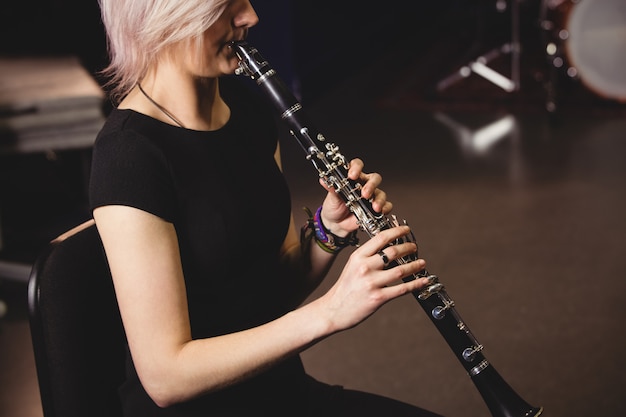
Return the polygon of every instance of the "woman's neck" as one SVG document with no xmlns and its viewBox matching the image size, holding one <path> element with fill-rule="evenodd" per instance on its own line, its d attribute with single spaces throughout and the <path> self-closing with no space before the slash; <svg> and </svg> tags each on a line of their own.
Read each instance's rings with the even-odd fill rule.
<svg viewBox="0 0 626 417">
<path fill-rule="evenodd" d="M 140 86 L 136 86 L 131 92 L 120 104 L 119 108 L 125 108 L 132 109 L 167 123 L 195 130 L 203 130 L 210 131 L 219 129 L 227 123 L 230 117 L 230 110 L 222 98 L 219 91 L 219 80 L 215 78 L 202 78 L 180 77 L 178 73 L 174 76 L 168 76 L 167 70 L 150 73 L 140 81 Z"/>
</svg>

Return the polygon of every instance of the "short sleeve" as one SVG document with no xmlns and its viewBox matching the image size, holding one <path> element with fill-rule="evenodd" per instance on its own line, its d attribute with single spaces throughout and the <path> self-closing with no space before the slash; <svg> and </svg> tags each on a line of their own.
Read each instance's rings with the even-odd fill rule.
<svg viewBox="0 0 626 417">
<path fill-rule="evenodd" d="M 145 137 L 132 131 L 117 131 L 97 138 L 93 149 L 89 188 L 90 209 L 93 210 L 98 207 L 108 205 L 124 205 L 134 207 L 151 213 L 173 223 L 175 217 L 174 196 L 174 188 L 168 162 L 162 151 L 153 143 Z"/>
</svg>

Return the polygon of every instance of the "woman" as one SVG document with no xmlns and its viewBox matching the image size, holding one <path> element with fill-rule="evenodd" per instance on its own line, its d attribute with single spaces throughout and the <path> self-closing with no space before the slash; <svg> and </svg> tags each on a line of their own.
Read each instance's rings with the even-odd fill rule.
<svg viewBox="0 0 626 417">
<path fill-rule="evenodd" d="M 93 213 L 109 262 L 128 343 L 127 380 L 119 391 L 126 416 L 222 416 L 369 415 L 365 411 L 388 415 L 432 415 L 420 409 L 388 399 L 323 384 L 306 375 L 298 354 L 329 335 L 356 326 L 388 301 L 424 286 L 425 278 L 387 286 L 424 268 L 423 259 L 383 271 L 385 256 L 390 260 L 417 251 L 413 242 L 384 247 L 410 230 L 403 226 L 384 231 L 354 251 L 331 290 L 308 304 L 300 305 L 326 275 L 338 251 L 350 243 L 358 224 L 337 195 L 331 190 L 300 238 L 293 221 L 287 186 L 282 175 L 274 119 L 261 101 L 230 77 L 238 64 L 228 42 L 243 39 L 259 19 L 248 0 L 99 0 L 108 39 L 111 61 L 105 73 L 110 76 L 113 100 L 122 100 L 109 116 L 94 146 L 90 195 Z M 362 196 L 372 200 L 374 209 L 387 213 L 392 207 L 379 187 L 381 176 L 364 172 L 361 160 L 350 161 L 349 177 L 363 184 Z M 316 235 L 312 229 L 321 227 L 336 238 L 336 245 Z"/>
</svg>

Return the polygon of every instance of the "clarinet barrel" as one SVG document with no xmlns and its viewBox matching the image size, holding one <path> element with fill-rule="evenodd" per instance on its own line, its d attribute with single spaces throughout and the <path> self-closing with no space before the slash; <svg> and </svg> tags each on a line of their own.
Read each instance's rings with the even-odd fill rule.
<svg viewBox="0 0 626 417">
<path fill-rule="evenodd" d="M 346 159 L 339 151 L 338 146 L 327 141 L 325 137 L 310 124 L 301 105 L 282 81 L 275 71 L 256 49 L 244 41 L 232 42 L 231 46 L 240 62 L 236 74 L 250 77 L 265 93 L 294 138 L 298 141 L 321 178 L 339 194 L 356 218 L 361 229 L 371 237 L 384 230 L 401 224 L 395 216 L 386 216 L 373 210 L 370 202 L 361 197 L 359 184 L 347 177 L 348 164 Z M 470 377 L 489 409 L 493 417 L 536 417 L 542 414 L 544 408 L 531 406 L 517 394 L 488 361 L 482 353 L 483 349 L 461 318 L 445 288 L 436 275 L 430 274 L 425 270 L 404 280 L 409 280 L 425 276 L 429 278 L 430 284 L 412 294 L 434 324 Z M 417 259 L 417 253 L 407 257 L 398 259 L 394 263 L 405 263 Z M 415 241 L 414 235 L 405 237 L 402 241 Z"/>
</svg>

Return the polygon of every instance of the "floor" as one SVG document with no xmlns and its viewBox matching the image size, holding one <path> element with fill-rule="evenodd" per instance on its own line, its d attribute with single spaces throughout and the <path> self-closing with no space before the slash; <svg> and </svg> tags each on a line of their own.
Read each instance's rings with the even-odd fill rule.
<svg viewBox="0 0 626 417">
<path fill-rule="evenodd" d="M 623 397 L 626 338 L 621 330 L 626 308 L 622 300 L 626 292 L 626 243 L 626 115 L 622 107 L 574 106 L 549 114 L 541 101 L 530 107 L 500 105 L 479 110 L 439 107 L 429 111 L 424 103 L 392 105 L 387 101 L 364 109 L 365 94 L 346 89 L 311 109 L 330 140 L 336 141 L 347 155 L 363 157 L 367 166 L 384 174 L 384 188 L 394 202 L 395 212 L 413 226 L 430 270 L 441 278 L 466 324 L 484 347 L 484 353 L 505 380 L 531 405 L 544 407 L 547 416 L 626 415 Z M 485 402 L 444 341 L 412 297 L 388 304 L 362 325 L 311 348 L 304 356 L 309 369 L 322 379 L 377 392 L 420 405 L 448 416 L 473 417 L 490 415 Z M 303 205 L 314 206 L 320 197 L 312 198 L 308 185 L 315 180 L 313 173 L 301 173 L 296 154 L 287 167 L 304 176 L 293 185 L 295 197 Z"/>
<path fill-rule="evenodd" d="M 374 66 L 358 73 L 304 107 L 316 125 L 347 157 L 358 156 L 365 160 L 367 169 L 383 173 L 383 186 L 394 203 L 394 212 L 412 225 L 431 272 L 437 274 L 455 303 L 455 307 L 484 349 L 483 353 L 508 384 L 531 405 L 545 407 L 545 416 L 553 416 L 626 415 L 623 393 L 626 382 L 626 337 L 622 329 L 626 310 L 626 256 L 626 107 L 591 93 L 579 82 L 563 81 L 558 110 L 546 112 L 545 75 L 526 66 L 520 91 L 508 93 L 474 75 L 433 96 L 422 94 L 423 80 L 432 75 L 431 61 L 416 63 L 412 57 L 403 57 L 399 71 Z M 449 416 L 477 417 L 491 414 L 477 389 L 414 298 L 407 297 L 388 304 L 358 328 L 333 336 L 303 354 L 308 371 L 320 379 L 391 396 Z M 0 323 L 0 415 L 10 417 L 39 417 L 41 413 L 25 303 L 25 284 L 0 280 L 0 296 L 9 308 Z M 284 135 L 285 169 L 292 189 L 298 221 L 305 221 L 299 206 L 316 207 L 322 195 L 314 171 L 293 139 Z M 46 231 L 51 235 L 73 220 L 54 216 L 55 223 Z M 80 165 L 67 156 L 61 167 L 74 167 L 80 176 Z M 337 263 L 322 291 L 329 286 L 341 263 Z M 437 73 L 454 69 L 450 65 Z"/>
</svg>

